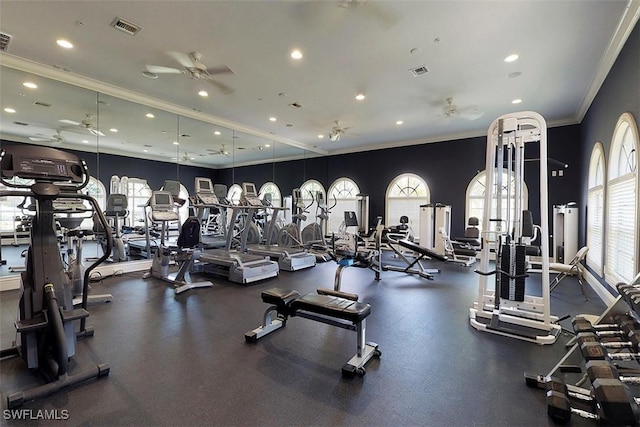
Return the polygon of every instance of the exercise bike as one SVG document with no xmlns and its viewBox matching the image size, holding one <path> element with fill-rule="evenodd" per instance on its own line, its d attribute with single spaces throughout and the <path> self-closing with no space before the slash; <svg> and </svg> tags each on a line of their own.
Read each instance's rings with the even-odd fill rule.
<svg viewBox="0 0 640 427">
<path fill-rule="evenodd" d="M 65 272 L 56 234 L 54 215 L 54 200 L 78 199 L 87 200 L 95 211 L 100 212 L 97 202 L 90 196 L 77 193 L 89 183 L 89 175 L 86 163 L 70 153 L 48 147 L 19 145 L 4 148 L 0 153 L 0 180 L 5 186 L 21 189 L 17 191 L 1 191 L 0 196 L 27 196 L 35 199 L 35 213 L 32 224 L 31 239 L 26 261 L 27 270 L 21 275 L 22 283 L 18 318 L 15 323 L 17 339 L 13 347 L 0 351 L 1 358 L 20 355 L 29 369 L 38 369 L 48 383 L 30 389 L 8 394 L 7 403 L 8 408 L 15 408 L 30 400 L 47 396 L 62 389 L 93 379 L 109 375 L 109 364 L 99 364 L 89 369 L 71 374 L 69 361 L 75 355 L 77 338 L 93 336 L 93 329 L 86 327 L 89 275 L 94 268 L 106 259 L 106 254 L 84 271 L 83 295 L 81 308 L 73 309 L 72 290 Z M 7 180 L 16 177 L 35 180 L 33 185 L 16 184 Z M 100 220 L 106 226 L 106 218 L 100 213 Z M 77 322 L 80 328 L 76 333 Z"/>
</svg>

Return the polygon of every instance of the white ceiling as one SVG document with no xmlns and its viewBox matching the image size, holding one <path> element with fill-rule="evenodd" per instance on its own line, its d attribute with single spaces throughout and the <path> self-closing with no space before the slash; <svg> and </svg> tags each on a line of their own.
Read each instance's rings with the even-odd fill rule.
<svg viewBox="0 0 640 427">
<path fill-rule="evenodd" d="M 493 118 L 510 111 L 531 110 L 541 113 L 550 125 L 579 123 L 639 16 L 640 0 L 546 1 L 172 1 L 0 1 L 0 31 L 13 36 L 5 53 L 0 54 L 1 108 L 12 107 L 17 113 L 0 112 L 0 137 L 29 142 L 28 137 L 52 137 L 58 130 L 64 139 L 60 146 L 105 152 L 215 167 L 222 167 L 313 155 L 334 154 L 483 135 Z M 147 65 L 180 66 L 166 51 L 202 53 L 202 62 L 210 67 L 227 66 L 235 73 L 214 76 L 215 81 L 235 89 L 229 95 L 216 86 L 181 74 L 162 74 L 155 80 L 141 75 Z M 109 26 L 119 16 L 143 28 L 133 36 Z M 79 123 L 86 119 L 105 135 L 96 137 L 78 126 L 61 123 L 60 118 Z M 443 112 L 448 96 L 463 114 L 446 118 Z M 338 141 L 330 141 L 328 135 L 337 122 L 347 130 Z M 73 42 L 74 48 L 66 51 L 55 44 L 59 37 Z M 408 70 L 426 65 L 427 74 L 414 77 Z M 303 52 L 302 60 L 293 60 L 289 54 L 295 47 Z M 521 55 L 517 61 L 507 64 L 503 59 L 512 52 Z M 36 90 L 21 86 L 26 79 L 39 84 Z M 196 95 L 203 88 L 209 92 L 208 99 Z M 358 92 L 367 95 L 364 101 L 354 100 Z M 32 104 L 36 101 L 52 105 L 48 108 Z M 157 116 L 151 120 L 144 116 L 148 111 Z M 510 102 L 518 97 L 523 101 L 517 106 Z M 517 78 L 506 77 L 513 72 L 522 73 Z"/>
</svg>

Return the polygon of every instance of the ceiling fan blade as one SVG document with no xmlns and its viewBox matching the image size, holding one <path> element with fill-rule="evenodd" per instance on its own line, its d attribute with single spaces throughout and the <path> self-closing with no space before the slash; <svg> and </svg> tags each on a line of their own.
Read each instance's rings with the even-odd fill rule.
<svg viewBox="0 0 640 427">
<path fill-rule="evenodd" d="M 234 89 L 224 84 L 208 78 L 208 82 L 214 86 L 218 89 L 224 94 L 230 94 L 234 92 Z"/>
<path fill-rule="evenodd" d="M 209 75 L 226 74 L 235 74 L 233 70 L 231 70 L 228 66 L 224 65 L 220 65 L 222 66 L 214 67 L 206 69 L 206 71 Z"/>
<path fill-rule="evenodd" d="M 75 126 L 80 126 L 81 124 L 82 123 L 66 119 L 60 119 L 59 122 Z"/>
<path fill-rule="evenodd" d="M 175 68 L 162 66 L 152 65 L 145 65 L 146 69 L 150 72 L 156 74 L 184 74 L 184 70 L 182 70 Z"/>
<path fill-rule="evenodd" d="M 39 137 L 35 136 L 37 137 L 29 137 L 29 140 L 36 142 L 44 142 L 53 141 L 56 139 L 49 137 Z"/>
<path fill-rule="evenodd" d="M 476 120 L 483 116 L 484 112 L 480 110 L 477 106 L 470 106 L 458 110 L 459 114 L 459 118 L 460 117 L 467 120 Z"/>
<path fill-rule="evenodd" d="M 169 51 L 165 53 L 173 58 L 176 61 L 181 65 L 186 68 L 193 68 L 195 67 L 194 63 L 189 55 L 181 52 L 171 51 Z"/>
</svg>

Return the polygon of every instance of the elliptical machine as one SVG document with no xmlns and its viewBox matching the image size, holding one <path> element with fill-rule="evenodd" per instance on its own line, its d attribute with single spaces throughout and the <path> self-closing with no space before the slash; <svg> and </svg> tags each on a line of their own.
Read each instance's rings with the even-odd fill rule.
<svg viewBox="0 0 640 427">
<path fill-rule="evenodd" d="M 110 254 L 110 261 L 114 263 L 122 262 L 127 260 L 126 248 L 120 233 L 120 220 L 125 218 L 129 215 L 127 197 L 125 194 L 112 193 L 107 197 L 106 208 L 103 215 L 108 218 L 113 218 L 112 241 L 113 248 Z M 93 230 L 99 241 L 104 253 L 106 249 L 106 242 L 104 230 L 96 219 L 94 213 L 94 225 Z"/>
<path fill-rule="evenodd" d="M 22 283 L 18 319 L 15 323 L 18 338 L 15 347 L 0 351 L 0 358 L 21 355 L 29 369 L 39 369 L 48 383 L 28 390 L 12 393 L 7 396 L 8 408 L 15 408 L 30 400 L 47 396 L 64 388 L 89 380 L 109 375 L 109 364 L 100 364 L 86 370 L 72 374 L 69 373 L 69 361 L 75 354 L 77 337 L 93 336 L 93 328 L 86 328 L 89 275 L 95 267 L 106 259 L 106 254 L 85 270 L 82 307 L 74 310 L 72 299 L 72 290 L 61 259 L 55 228 L 53 201 L 60 199 L 82 199 L 88 201 L 96 212 L 100 212 L 100 219 L 106 227 L 107 222 L 94 198 L 77 193 L 89 183 L 89 175 L 86 164 L 73 154 L 48 147 L 17 145 L 4 148 L 0 154 L 0 181 L 8 187 L 19 188 L 23 191 L 0 192 L 0 196 L 28 196 L 35 199 L 36 205 L 26 263 L 27 269 L 21 275 Z M 36 180 L 31 186 L 15 184 L 7 180 L 15 177 Z M 76 327 L 78 319 L 80 324 L 78 333 Z"/>
<path fill-rule="evenodd" d="M 317 190 L 315 198 L 312 193 L 312 204 L 313 201 L 317 202 L 316 213 L 316 217 L 318 221 L 311 223 L 304 227 L 301 233 L 301 237 L 303 244 L 307 247 L 312 247 L 313 249 L 326 250 L 329 248 L 325 238 L 325 230 L 328 219 L 332 209 L 337 205 L 337 200 L 334 196 L 334 203 L 330 208 L 326 203 L 323 192 Z"/>
</svg>

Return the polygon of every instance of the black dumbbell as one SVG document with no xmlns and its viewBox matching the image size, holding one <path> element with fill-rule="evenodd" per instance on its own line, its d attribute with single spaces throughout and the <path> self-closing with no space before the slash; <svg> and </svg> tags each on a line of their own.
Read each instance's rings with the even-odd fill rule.
<svg viewBox="0 0 640 427">
<path fill-rule="evenodd" d="M 585 360 L 640 360 L 640 353 L 623 352 L 609 353 L 607 348 L 600 342 L 595 342 L 584 342 L 580 347 L 581 352 Z"/>
<path fill-rule="evenodd" d="M 574 318 L 572 321 L 573 328 L 575 333 L 578 334 L 582 332 L 592 332 L 602 337 L 611 336 L 618 336 L 630 334 L 637 330 L 640 330 L 640 324 L 632 317 L 628 315 L 616 316 L 616 323 L 612 324 L 599 324 L 593 325 L 589 320 L 579 317 Z"/>
<path fill-rule="evenodd" d="M 548 415 L 555 421 L 562 423 L 569 422 L 572 414 L 600 421 L 608 425 L 637 425 L 640 412 L 637 402 L 626 385 L 616 379 L 596 379 L 593 383 L 591 394 L 569 391 L 561 382 L 553 384 L 551 389 L 547 391 L 547 405 Z M 585 410 L 574 407 L 571 399 L 589 401 L 592 410 Z"/>
<path fill-rule="evenodd" d="M 616 366 L 611 361 L 603 360 L 591 360 L 586 363 L 587 375 L 592 383 L 597 379 L 617 379 L 626 384 L 640 385 L 640 376 L 622 376 Z"/>
<path fill-rule="evenodd" d="M 600 342 L 605 348 L 610 349 L 630 348 L 634 351 L 638 351 L 640 344 L 640 331 L 635 331 L 626 335 L 623 335 L 613 340 L 609 337 L 601 337 L 592 332 L 581 332 L 577 334 L 577 341 L 580 346 L 587 342 Z"/>
</svg>

